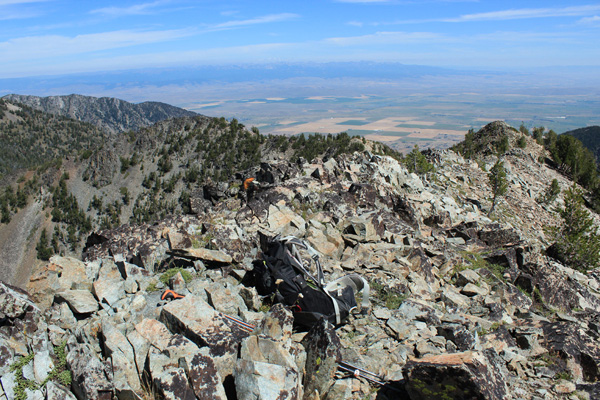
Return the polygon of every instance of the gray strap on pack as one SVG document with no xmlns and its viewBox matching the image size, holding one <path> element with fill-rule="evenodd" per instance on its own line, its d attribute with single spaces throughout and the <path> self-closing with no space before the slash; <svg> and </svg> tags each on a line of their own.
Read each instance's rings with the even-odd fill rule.
<svg viewBox="0 0 600 400">
<path fill-rule="evenodd" d="M 325 288 L 326 292 L 330 291 L 335 292 L 347 286 L 351 286 L 355 293 L 362 291 L 361 311 L 366 310 L 370 307 L 369 294 L 370 296 L 370 288 L 368 283 L 365 278 L 357 274 L 350 274 L 339 278 L 327 284 Z"/>
</svg>

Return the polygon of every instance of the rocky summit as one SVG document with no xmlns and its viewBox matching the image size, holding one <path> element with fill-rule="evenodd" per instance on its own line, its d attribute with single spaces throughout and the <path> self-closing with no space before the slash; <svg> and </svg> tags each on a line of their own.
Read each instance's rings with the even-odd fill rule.
<svg viewBox="0 0 600 400">
<path fill-rule="evenodd" d="M 0 283 L 0 399 L 413 399 L 600 399 L 600 270 L 577 271 L 548 256 L 545 250 L 552 244 L 545 228 L 560 223 L 554 209 L 564 204 L 562 193 L 550 204 L 539 201 L 554 178 L 563 190 L 573 183 L 543 162 L 544 149 L 529 137 L 524 146 L 513 146 L 518 132 L 499 122 L 487 127 L 489 134 L 500 131 L 507 135 L 512 149 L 502 155 L 508 188 L 489 216 L 493 197 L 487 174 L 499 157 L 487 150 L 474 162 L 450 150 L 428 152 L 427 156 L 436 171 L 418 176 L 391 157 L 373 155 L 368 150 L 323 159 L 270 162 L 244 173 L 259 182 L 254 193 L 241 192 L 240 182 L 207 183 L 189 198 L 191 214 L 172 216 L 150 224 L 126 225 L 90 234 L 82 258 L 56 256 L 33 272 L 26 290 Z M 338 328 L 322 321 L 307 332 L 293 328 L 293 312 L 258 295 L 252 281 L 253 261 L 260 259 L 260 239 L 278 234 L 299 237 L 319 252 L 327 282 L 349 273 L 358 273 L 370 282 L 370 307 L 353 314 Z M 162 301 L 160 297 L 167 288 L 185 297 Z"/>
</svg>

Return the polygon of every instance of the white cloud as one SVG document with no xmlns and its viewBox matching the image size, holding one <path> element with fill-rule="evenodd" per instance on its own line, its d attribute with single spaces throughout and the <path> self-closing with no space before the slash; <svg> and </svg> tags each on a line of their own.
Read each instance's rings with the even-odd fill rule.
<svg viewBox="0 0 600 400">
<path fill-rule="evenodd" d="M 337 2 L 344 3 L 388 3 L 392 1 L 393 0 L 336 0 Z"/>
<path fill-rule="evenodd" d="M 373 34 L 349 37 L 337 37 L 324 39 L 324 42 L 344 46 L 387 44 L 410 43 L 429 41 L 433 39 L 442 40 L 445 38 L 438 34 L 430 32 L 377 32 Z"/>
<path fill-rule="evenodd" d="M 489 12 L 484 13 L 466 14 L 456 18 L 444 19 L 441 21 L 450 22 L 485 21 L 494 20 L 504 20 L 523 19 L 536 18 L 557 17 L 580 16 L 589 14 L 600 10 L 600 5 L 590 5 L 586 6 L 579 6 L 559 8 L 533 8 L 513 9 Z"/>
<path fill-rule="evenodd" d="M 50 1 L 51 0 L 0 0 L 0 6 L 4 6 L 17 4 L 34 3 Z"/>
<path fill-rule="evenodd" d="M 90 11 L 90 13 L 95 14 L 99 14 L 112 17 L 119 17 L 133 15 L 143 15 L 153 13 L 152 9 L 161 6 L 169 1 L 159 0 L 153 2 L 138 4 L 128 7 L 108 7 L 97 9 Z"/>
<path fill-rule="evenodd" d="M 0 58 L 5 63 L 16 62 L 24 60 L 41 59 L 48 57 L 56 57 L 80 54 L 152 43 L 168 41 L 192 35 L 196 32 L 189 29 L 180 30 L 146 31 L 123 30 L 91 34 L 87 34 L 70 37 L 56 35 L 36 36 L 17 38 L 0 43 Z"/>
<path fill-rule="evenodd" d="M 237 27 L 267 23 L 283 21 L 299 17 L 299 14 L 287 13 L 282 13 L 278 14 L 273 14 L 257 17 L 252 19 L 240 20 L 233 20 L 218 24 L 212 26 L 211 28 L 216 30 L 223 29 L 237 28 Z"/>
<path fill-rule="evenodd" d="M 22 7 L 11 7 L 9 6 L 24 4 L 33 3 L 37 3 L 46 2 L 52 0 L 0 0 L 0 20 L 5 20 L 22 19 L 31 18 L 39 16 L 39 12 L 29 9 L 25 9 Z"/>
<path fill-rule="evenodd" d="M 581 6 L 558 8 L 542 8 L 514 9 L 495 11 L 483 13 L 466 14 L 453 18 L 442 18 L 399 20 L 388 22 L 374 22 L 368 23 L 368 25 L 375 26 L 414 24 L 437 22 L 462 22 L 485 21 L 525 19 L 556 17 L 575 17 L 588 15 L 600 11 L 600 5 L 591 5 L 587 6 Z M 435 0 L 444 2 L 453 0 Z M 587 18 L 582 19 L 587 21 Z"/>
<path fill-rule="evenodd" d="M 359 27 L 363 27 L 364 25 L 364 23 L 363 22 L 355 21 L 350 21 L 346 23 L 348 24 L 347 25 Z"/>
<path fill-rule="evenodd" d="M 509 31 L 497 31 L 499 32 L 483 33 L 459 39 L 466 43 L 479 41 L 485 43 L 498 42 L 506 44 L 520 44 L 537 42 L 545 44 L 550 44 L 554 45 L 558 43 L 572 42 L 578 40 L 578 36 L 572 33 L 556 32 L 531 32 Z"/>
<path fill-rule="evenodd" d="M 596 25 L 600 24 L 600 16 L 596 15 L 595 15 L 591 17 L 585 17 L 579 20 L 578 22 L 579 24 L 592 25 Z"/>
<path fill-rule="evenodd" d="M 24 12 L 18 13 L 11 13 L 3 12 L 1 13 L 0 14 L 0 20 L 5 20 L 20 19 L 31 18 L 36 16 L 39 14 L 33 13 L 22 13 Z"/>
</svg>

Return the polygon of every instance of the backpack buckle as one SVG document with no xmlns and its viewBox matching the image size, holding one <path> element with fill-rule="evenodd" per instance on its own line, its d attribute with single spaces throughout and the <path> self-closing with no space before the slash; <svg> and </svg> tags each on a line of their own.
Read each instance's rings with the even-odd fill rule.
<svg viewBox="0 0 600 400">
<path fill-rule="evenodd" d="M 292 305 L 290 308 L 291 311 L 295 313 L 296 312 L 302 312 L 302 308 L 299 305 L 295 304 L 297 305 Z"/>
</svg>

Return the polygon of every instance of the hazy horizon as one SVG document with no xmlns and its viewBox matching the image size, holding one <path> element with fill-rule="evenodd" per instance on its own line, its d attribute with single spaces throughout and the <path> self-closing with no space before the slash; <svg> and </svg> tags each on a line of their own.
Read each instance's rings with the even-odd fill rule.
<svg viewBox="0 0 600 400">
<path fill-rule="evenodd" d="M 403 152 L 416 144 L 421 147 L 446 148 L 459 141 L 470 128 L 477 129 L 494 120 L 503 120 L 517 128 L 523 122 L 527 127 L 542 126 L 560 133 L 589 125 L 600 125 L 600 90 L 599 79 L 593 68 L 567 68 L 577 73 L 565 74 L 564 69 L 546 69 L 542 72 L 458 69 L 388 63 L 357 62 L 353 63 L 289 63 L 262 65 L 236 65 L 213 67 L 154 69 L 35 78 L 0 79 L 0 95 L 12 93 L 41 96 L 79 94 L 100 97 L 114 97 L 136 103 L 147 101 L 160 101 L 214 117 L 236 118 L 249 127 L 256 126 L 264 133 L 292 135 L 302 133 L 336 133 L 344 131 L 386 143 Z"/>
<path fill-rule="evenodd" d="M 74 94 L 114 97 L 133 102 L 160 101 L 212 116 L 234 117 L 248 125 L 260 126 L 263 132 L 293 134 L 303 130 L 329 132 L 338 128 L 389 139 L 435 146 L 457 140 L 467 129 L 498 118 L 513 124 L 544 125 L 559 131 L 600 123 L 598 114 L 600 94 L 600 47 L 596 44 L 600 28 L 600 3 L 574 0 L 565 5 L 563 1 L 469 0 L 330 0 L 309 2 L 153 0 L 108 0 L 101 3 L 60 0 L 0 0 L 0 59 L 0 95 L 15 93 L 41 96 Z"/>
</svg>

